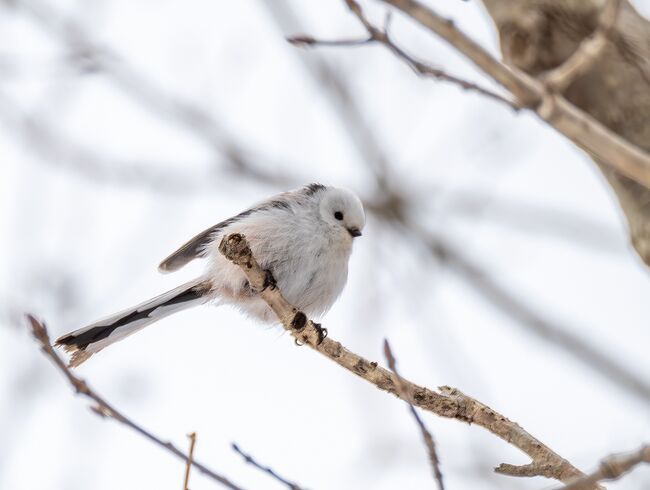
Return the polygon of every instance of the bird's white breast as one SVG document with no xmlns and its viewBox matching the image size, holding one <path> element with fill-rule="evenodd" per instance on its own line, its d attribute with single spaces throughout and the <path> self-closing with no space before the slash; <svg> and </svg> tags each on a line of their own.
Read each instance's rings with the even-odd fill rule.
<svg viewBox="0 0 650 490">
<path fill-rule="evenodd" d="M 348 262 L 353 242 L 349 236 L 333 233 L 327 225 L 318 219 L 317 209 L 309 209 L 279 212 L 275 210 L 259 212 L 229 226 L 219 234 L 206 250 L 206 254 L 210 260 L 207 276 L 213 283 L 215 296 L 219 301 L 234 304 L 248 314 L 264 321 L 276 321 L 275 316 L 263 300 L 251 293 L 242 271 L 222 256 L 218 249 L 222 237 L 232 233 L 241 233 L 246 236 L 254 256 L 263 268 L 271 270 L 282 293 L 287 300 L 309 316 L 320 316 L 329 309 L 342 291 L 347 279 Z"/>
</svg>

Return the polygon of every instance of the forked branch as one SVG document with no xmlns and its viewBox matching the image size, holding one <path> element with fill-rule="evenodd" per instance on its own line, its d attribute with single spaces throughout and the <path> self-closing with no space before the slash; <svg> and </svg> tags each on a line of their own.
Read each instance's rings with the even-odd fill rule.
<svg viewBox="0 0 650 490">
<path fill-rule="evenodd" d="M 380 389 L 396 396 L 413 405 L 443 417 L 452 418 L 466 423 L 479 425 L 526 453 L 532 460 L 533 473 L 565 482 L 584 476 L 582 472 L 518 425 L 485 405 L 453 388 L 443 387 L 437 392 L 415 384 L 403 378 L 399 381 L 395 374 L 343 347 L 340 343 L 329 338 L 323 338 L 323 329 L 287 301 L 271 279 L 269 272 L 262 269 L 255 259 L 244 236 L 240 234 L 231 234 L 222 240 L 219 249 L 223 255 L 242 269 L 252 287 L 264 300 L 274 312 L 282 325 L 298 342 L 306 345 Z M 410 395 L 407 400 L 398 386 L 400 381 Z M 515 475 L 514 472 L 502 471 L 507 474 Z"/>
</svg>

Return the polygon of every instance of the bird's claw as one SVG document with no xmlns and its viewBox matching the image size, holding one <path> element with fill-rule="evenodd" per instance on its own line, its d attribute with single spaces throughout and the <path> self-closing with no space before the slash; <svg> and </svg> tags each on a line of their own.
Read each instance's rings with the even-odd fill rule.
<svg viewBox="0 0 650 490">
<path fill-rule="evenodd" d="M 318 345 L 320 345 L 327 336 L 328 335 L 328 331 L 327 329 L 322 327 L 319 323 L 312 322 L 313 325 L 317 332 L 318 336 L 317 346 Z"/>
<path fill-rule="evenodd" d="M 265 276 L 263 286 L 263 290 L 264 290 L 270 287 L 271 289 L 275 289 L 277 287 L 277 283 L 272 273 L 269 269 L 265 269 Z"/>
</svg>

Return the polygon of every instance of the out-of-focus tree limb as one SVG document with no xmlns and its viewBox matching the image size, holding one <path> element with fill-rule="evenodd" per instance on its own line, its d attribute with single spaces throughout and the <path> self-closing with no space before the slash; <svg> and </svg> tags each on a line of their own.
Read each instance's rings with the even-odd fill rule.
<svg viewBox="0 0 650 490">
<path fill-rule="evenodd" d="M 249 464 L 263 472 L 267 474 L 274 479 L 284 485 L 291 490 L 304 490 L 301 486 L 282 477 L 276 472 L 271 468 L 263 465 L 259 463 L 250 455 L 242 451 L 237 444 L 233 443 L 232 442 L 231 446 L 234 451 L 243 457 L 244 461 Z"/>
<path fill-rule="evenodd" d="M 397 379 L 395 374 L 352 352 L 330 338 L 323 338 L 321 327 L 310 320 L 293 306 L 288 303 L 269 276 L 259 265 L 253 256 L 244 236 L 237 234 L 231 234 L 222 240 L 219 250 L 231 261 L 241 267 L 251 286 L 275 313 L 283 327 L 299 342 L 308 346 L 336 363 L 382 390 L 393 394 L 416 406 L 440 416 L 482 426 L 500 438 L 525 452 L 540 469 L 544 469 L 544 473 L 538 474 L 566 482 L 584 475 L 581 471 L 531 435 L 518 425 L 485 405 L 453 388 L 443 386 L 438 393 L 401 378 L 410 396 L 404 398 L 397 386 Z"/>
<path fill-rule="evenodd" d="M 26 319 L 33 335 L 39 343 L 42 351 L 66 377 L 76 392 L 91 400 L 95 403 L 90 407 L 98 416 L 110 418 L 130 428 L 150 441 L 166 450 L 184 462 L 190 461 L 187 455 L 177 448 L 170 442 L 165 442 L 141 427 L 121 413 L 90 388 L 86 382 L 74 375 L 52 347 L 48 332 L 44 324 L 31 315 L 27 315 Z M 211 479 L 232 490 L 242 490 L 241 488 L 202 464 L 192 459 L 191 465 Z"/>
<path fill-rule="evenodd" d="M 438 490 L 444 490 L 443 477 L 440 468 L 440 464 L 435 443 L 431 434 L 419 416 L 412 404 L 408 402 L 409 409 L 415 420 L 421 433 L 426 446 L 429 459 L 433 474 Z M 400 398 L 407 400 L 412 398 L 407 384 L 403 381 L 398 372 L 396 366 L 396 361 L 392 353 L 388 340 L 384 340 L 384 351 L 387 362 L 391 371 L 395 374 L 396 388 L 399 394 Z"/>
<path fill-rule="evenodd" d="M 587 490 L 592 488 L 598 482 L 606 480 L 614 480 L 618 479 L 638 465 L 642 463 L 650 464 L 650 445 L 645 445 L 637 451 L 624 454 L 611 455 L 603 460 L 596 471 L 571 482 L 557 490 Z"/>
<path fill-rule="evenodd" d="M 548 88 L 545 83 L 520 70 L 517 62 L 507 66 L 496 59 L 456 27 L 453 22 L 440 16 L 430 8 L 415 0 L 380 0 L 395 7 L 420 24 L 443 38 L 473 62 L 485 73 L 505 88 L 524 106 L 533 109 L 540 117 L 591 155 L 600 164 L 618 195 L 630 226 L 633 244 L 643 259 L 650 263 L 650 202 L 645 193 L 650 186 L 650 156 L 644 149 L 650 140 L 650 123 L 642 125 L 644 138 L 636 138 L 624 131 L 617 131 L 623 111 L 616 106 L 617 86 L 607 87 L 607 94 L 603 93 L 599 108 L 602 113 L 604 104 L 615 107 L 609 111 L 616 116 L 612 121 L 603 120 L 598 111 L 583 110 L 577 100 L 586 96 L 582 90 L 572 98 L 571 86 L 566 93 L 566 97 Z M 647 21 L 638 15 L 625 0 L 622 4 L 617 19 L 617 23 L 637 22 L 635 32 L 625 38 L 645 41 L 646 46 L 650 45 L 650 31 L 647 27 Z M 517 0 L 487 0 L 486 5 L 492 14 L 491 6 L 497 5 L 501 15 L 509 19 L 524 5 L 535 12 L 541 4 L 558 5 L 555 1 L 530 0 L 521 2 Z M 648 68 L 636 59 L 631 65 L 644 85 L 645 95 L 633 91 L 641 98 L 650 98 L 647 94 Z M 629 43 L 608 48 L 607 52 L 624 50 L 618 61 L 623 62 L 628 58 L 639 58 L 639 53 L 630 47 Z M 591 30 L 583 33 L 582 38 L 577 40 L 570 51 L 562 50 L 564 57 L 554 65 L 548 65 L 546 69 L 560 65 L 578 46 L 581 40 L 592 32 L 596 23 Z M 626 125 L 635 126 L 641 119 L 648 118 L 649 110 L 644 112 L 632 106 L 633 121 L 628 121 Z M 363 24 L 365 18 L 359 4 L 354 0 L 344 0 Z M 598 19 L 601 10 L 593 8 L 590 14 Z M 513 53 L 518 54 L 522 47 L 512 47 Z M 590 79 L 589 72 L 579 80 Z M 568 2 L 574 4 L 591 2 Z M 549 40 L 543 39 L 540 44 Z"/>
<path fill-rule="evenodd" d="M 482 0 L 498 29 L 503 57 L 506 64 L 546 80 L 559 77 L 577 56 L 605 38 L 608 42 L 597 50 L 597 58 L 561 85 L 567 100 L 602 123 L 605 127 L 646 151 L 650 151 L 650 22 L 638 14 L 628 0 L 580 0 Z M 612 160 L 606 155 L 591 151 L 592 157 L 614 190 L 627 219 L 632 244 L 646 264 L 650 264 L 650 190 L 647 183 L 634 178 L 619 168 L 610 166 Z"/>
<path fill-rule="evenodd" d="M 372 43 L 382 44 L 417 74 L 423 77 L 429 77 L 451 83 L 465 90 L 477 93 L 496 101 L 503 103 L 516 110 L 520 108 L 516 103 L 499 94 L 467 80 L 449 74 L 443 70 L 434 67 L 417 59 L 410 55 L 396 44 L 389 35 L 388 29 L 390 17 L 387 17 L 385 25 L 382 30 L 370 22 L 363 13 L 360 7 L 352 7 L 368 33 L 368 37 L 363 39 L 339 40 L 323 40 L 303 35 L 292 36 L 286 39 L 292 44 L 300 47 L 323 46 L 336 46 L 340 47 L 359 46 Z"/>
<path fill-rule="evenodd" d="M 128 187 L 143 188 L 173 194 L 190 194 L 198 192 L 213 192 L 225 176 L 243 176 L 252 182 L 278 186 L 282 188 L 299 185 L 294 176 L 248 161 L 242 167 L 225 166 L 221 173 L 208 171 L 207 175 L 199 176 L 191 172 L 160 170 L 156 162 L 136 161 L 118 161 L 101 154 L 95 150 L 68 139 L 55 129 L 55 125 L 26 114 L 8 97 L 0 91 L 0 121 L 26 143 L 25 147 L 40 157 L 42 161 L 100 184 L 113 183 Z M 184 164 L 177 164 L 174 168 L 183 168 Z"/>
<path fill-rule="evenodd" d="M 424 243 L 434 256 L 465 280 L 466 285 L 488 300 L 496 307 L 514 320 L 516 325 L 520 325 L 543 340 L 563 350 L 569 355 L 580 361 L 594 372 L 607 379 L 616 386 L 637 397 L 646 403 L 650 403 L 650 383 L 641 376 L 624 366 L 607 353 L 571 332 L 576 330 L 550 320 L 519 298 L 507 288 L 501 285 L 487 272 L 453 245 L 441 237 L 431 233 L 412 222 L 404 220 L 402 224 Z"/>
<path fill-rule="evenodd" d="M 619 12 L 621 0 L 608 0 L 601 13 L 598 25 L 593 34 L 582 41 L 574 52 L 561 64 L 543 75 L 543 80 L 548 90 L 562 93 L 578 78 L 582 76 L 591 69 L 603 53 L 613 31 Z"/>
<path fill-rule="evenodd" d="M 286 184 L 267 160 L 260 155 L 252 153 L 247 145 L 238 140 L 212 113 L 192 101 L 167 93 L 145 75 L 109 47 L 96 41 L 81 23 L 72 18 L 67 17 L 46 1 L 34 0 L 24 0 L 17 4 L 22 10 L 30 15 L 42 29 L 62 45 L 69 53 L 67 61 L 77 66 L 80 71 L 102 74 L 135 102 L 147 109 L 186 129 L 201 140 L 217 155 L 216 164 L 228 172 L 264 183 Z"/>
</svg>

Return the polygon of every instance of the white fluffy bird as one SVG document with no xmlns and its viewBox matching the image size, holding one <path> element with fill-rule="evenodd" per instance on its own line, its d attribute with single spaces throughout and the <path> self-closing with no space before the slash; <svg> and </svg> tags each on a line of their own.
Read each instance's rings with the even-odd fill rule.
<svg viewBox="0 0 650 490">
<path fill-rule="evenodd" d="M 56 339 L 56 345 L 62 346 L 72 354 L 70 365 L 77 366 L 102 349 L 171 314 L 207 302 L 233 304 L 249 315 L 265 322 L 274 322 L 274 314 L 265 302 L 252 291 L 241 269 L 227 260 L 217 249 L 222 238 L 232 233 L 244 234 L 259 265 L 272 273 L 280 290 L 288 301 L 308 315 L 322 315 L 330 308 L 342 291 L 347 279 L 348 261 L 351 253 L 353 238 L 360 236 L 365 223 L 365 216 L 362 204 L 357 196 L 349 190 L 312 183 L 302 188 L 277 195 L 209 228 L 194 237 L 164 260 L 158 268 L 162 272 L 176 271 L 196 258 L 208 258 L 206 272 L 196 279 L 140 304 Z"/>
</svg>

